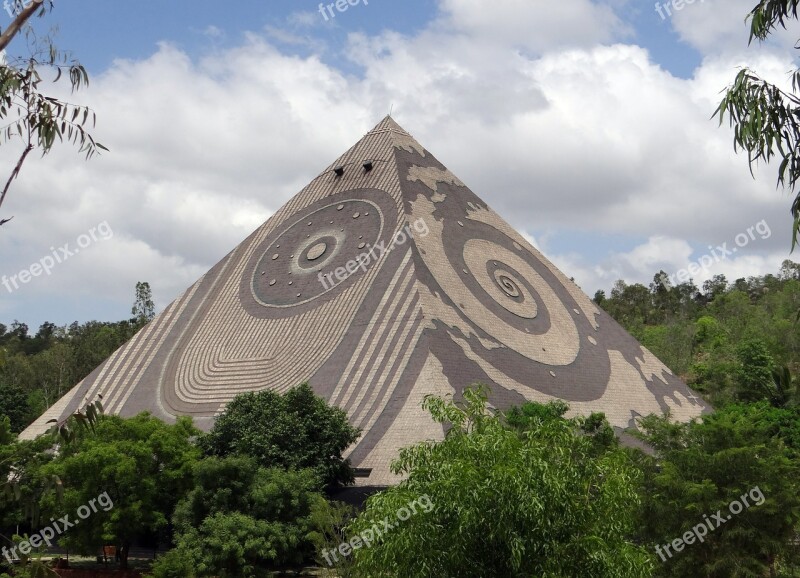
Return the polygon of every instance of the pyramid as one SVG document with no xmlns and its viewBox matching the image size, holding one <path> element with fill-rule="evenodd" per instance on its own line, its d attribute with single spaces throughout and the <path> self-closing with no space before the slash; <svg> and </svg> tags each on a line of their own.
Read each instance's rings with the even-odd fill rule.
<svg viewBox="0 0 800 578">
<path fill-rule="evenodd" d="M 169 422 L 179 415 L 191 415 L 200 429 L 209 430 L 215 417 L 236 394 L 268 388 L 281 392 L 306 381 L 327 401 L 345 410 L 352 424 L 362 429 L 362 437 L 347 451 L 363 485 L 388 485 L 397 481 L 388 468 L 401 447 L 426 439 L 443 439 L 444 431 L 420 407 L 425 394 L 459 396 L 463 387 L 479 381 L 491 387 L 490 404 L 501 409 L 527 401 L 566 400 L 574 413 L 604 412 L 615 428 L 630 427 L 637 416 L 668 411 L 678 420 L 689 420 L 707 410 L 706 405 L 662 363 L 599 308 L 586 295 L 394 121 L 388 116 L 186 291 L 134 337 L 23 432 L 26 439 L 45 431 L 48 419 L 62 419 L 102 393 L 106 411 L 129 417 L 145 410 Z"/>
</svg>

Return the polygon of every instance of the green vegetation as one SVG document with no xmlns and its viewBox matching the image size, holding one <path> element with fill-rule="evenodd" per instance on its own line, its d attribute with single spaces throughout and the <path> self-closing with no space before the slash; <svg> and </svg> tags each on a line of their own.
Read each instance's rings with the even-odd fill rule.
<svg viewBox="0 0 800 578">
<path fill-rule="evenodd" d="M 319 483 L 311 470 L 288 470 L 259 467 L 252 457 L 237 456 L 225 458 L 208 458 L 198 463 L 195 470 L 196 486 L 179 504 L 174 516 L 177 548 L 153 566 L 156 578 L 169 576 L 177 566 L 189 565 L 198 576 L 218 576 L 222 578 L 260 575 L 270 569 L 300 566 L 314 557 L 314 545 L 311 539 L 315 530 L 315 510 L 329 508 L 326 500 L 316 489 Z"/>
<path fill-rule="evenodd" d="M 513 418 L 514 427 L 506 427 L 501 417 L 487 413 L 485 392 L 481 389 L 465 390 L 463 405 L 438 398 L 427 398 L 425 405 L 436 421 L 453 425 L 442 443 L 421 443 L 403 451 L 393 470 L 409 477 L 399 485 L 369 499 L 365 512 L 347 529 L 350 535 L 362 533 L 386 519 L 396 521 L 396 527 L 386 532 L 374 546 L 355 550 L 352 571 L 357 576 L 474 576 L 506 578 L 527 576 L 620 577 L 650 576 L 650 559 L 644 549 L 630 541 L 636 508 L 638 472 L 624 451 L 618 448 L 615 439 L 603 436 L 604 426 L 587 428 L 602 431 L 598 437 L 585 434 L 587 422 L 562 418 L 566 405 L 526 406 Z M 427 496 L 434 508 L 397 523 L 397 513 L 421 496 Z"/>
<path fill-rule="evenodd" d="M 137 283 L 137 296 L 133 311 L 135 318 L 113 323 L 92 321 L 82 324 L 74 323 L 63 328 L 48 322 L 43 323 L 35 335 L 29 335 L 28 325 L 16 321 L 9 326 L 0 323 L 0 415 L 9 416 L 12 431 L 18 433 L 96 368 L 128 340 L 152 318 L 152 302 L 150 298 L 150 286 L 146 283 Z"/>
<path fill-rule="evenodd" d="M 657 451 L 654 456 L 639 456 L 646 481 L 642 486 L 641 539 L 653 545 L 669 544 L 709 518 L 714 528 L 706 533 L 702 542 L 696 542 L 679 553 L 661 553 L 665 563 L 663 575 L 681 577 L 774 576 L 776 571 L 796 564 L 800 546 L 795 540 L 800 512 L 800 408 L 780 409 L 763 401 L 751 404 L 732 404 L 698 422 L 687 424 L 674 424 L 662 417 L 650 416 L 642 420 L 643 438 Z M 750 505 L 737 514 L 728 505 L 741 500 L 742 495 L 750 497 Z M 719 525 L 712 515 L 722 511 L 725 525 Z"/>
<path fill-rule="evenodd" d="M 734 402 L 766 400 L 779 405 L 798 403 L 797 390 L 786 378 L 786 369 L 790 376 L 800 372 L 800 330 L 796 314 L 800 306 L 800 265 L 786 260 L 777 274 L 738 279 L 731 283 L 719 274 L 699 288 L 690 281 L 673 287 L 664 282 L 665 272 L 658 272 L 649 287 L 618 281 L 608 297 L 600 290 L 595 296 L 595 301 L 677 374 L 718 408 Z"/>
<path fill-rule="evenodd" d="M 691 577 L 800 576 L 800 454 L 800 400 L 796 375 L 800 369 L 800 266 L 787 260 L 777 274 L 729 281 L 718 275 L 698 288 L 691 281 L 671 288 L 661 271 L 650 285 L 617 283 L 609 296 L 598 291 L 595 300 L 717 408 L 715 413 L 691 424 L 675 424 L 664 416 L 643 416 L 637 436 L 650 447 L 647 452 L 622 446 L 602 414 L 567 418 L 567 403 L 527 404 L 501 412 L 488 411 L 485 388 L 467 389 L 454 400 L 431 397 L 424 402 L 433 419 L 449 429 L 445 441 L 407 447 L 393 467 L 406 481 L 371 497 L 362 513 L 330 500 L 324 491 L 353 482 L 353 471 L 341 453 L 359 437 L 341 410 L 329 407 L 306 383 L 281 394 L 270 391 L 240 395 L 230 403 L 208 434 L 200 434 L 187 418 L 169 426 L 146 414 L 127 419 L 102 415 L 99 402 L 35 441 L 17 442 L 12 435 L 151 318 L 149 287 L 139 284 L 133 320 L 59 328 L 47 323 L 32 337 L 19 322 L 0 333 L 0 475 L 6 475 L 0 521 L 6 547 L 30 539 L 49 517 L 73 511 L 104 494 L 113 507 L 99 509 L 58 539 L 73 552 L 97 553 L 102 545 L 115 544 L 123 562 L 131 543 L 174 544 L 153 566 L 154 577 L 263 576 L 316 563 L 343 578 L 375 576 L 636 576 Z M 45 567 L 33 560 L 31 573 Z"/>
<path fill-rule="evenodd" d="M 87 522 L 71 528 L 62 541 L 63 546 L 84 555 L 94 554 L 105 544 L 114 544 L 119 552 L 121 567 L 126 569 L 129 549 L 137 536 L 156 533 L 165 528 L 179 498 L 192 488 L 192 469 L 201 452 L 190 442 L 199 432 L 192 426 L 190 418 L 180 417 L 175 425 L 169 425 L 143 412 L 134 418 L 124 419 L 117 416 L 104 416 L 98 423 L 94 432 L 84 430 L 73 443 L 66 446 L 52 462 L 42 469 L 45 474 L 58 476 L 65 486 L 62 498 L 48 494 L 43 510 L 54 517 L 63 512 L 77 512 L 79 507 L 104 494 L 113 504 L 112 508 L 93 512 Z"/>
<path fill-rule="evenodd" d="M 261 466 L 291 469 L 311 468 L 323 487 L 353 483 L 354 477 L 353 470 L 340 454 L 357 439 L 360 432 L 349 424 L 344 410 L 329 407 L 324 400 L 315 395 L 306 383 L 282 395 L 269 390 L 241 395 L 228 404 L 224 413 L 217 418 L 209 434 L 200 439 L 200 444 L 209 456 L 247 455 L 255 457 Z"/>
<path fill-rule="evenodd" d="M 328 406 L 304 384 L 284 394 L 246 395 L 234 400 L 220 417 L 223 427 L 203 437 L 188 417 L 169 425 L 145 413 L 129 418 L 102 415 L 97 401 L 34 441 L 17 441 L 11 431 L 8 417 L 0 418 L 0 471 L 7 479 L 0 508 L 3 546 L 23 558 L 41 551 L 45 545 L 36 536 L 43 532 L 74 554 L 95 555 L 106 545 L 115 545 L 121 569 L 127 567 L 130 548 L 134 543 L 173 542 L 176 547 L 154 565 L 155 576 L 260 576 L 277 569 L 297 568 L 314 561 L 317 544 L 330 529 L 322 523 L 334 519 L 341 506 L 329 503 L 321 491 L 326 481 L 333 485 L 353 475 L 341 452 L 357 435 L 340 410 Z M 266 420 L 254 431 L 255 441 L 251 446 L 239 444 L 224 457 L 203 457 L 203 448 L 224 449 L 225 431 L 240 431 L 241 420 L 254 417 L 253 411 Z M 268 454 L 265 440 L 278 440 L 294 427 L 299 433 L 291 439 L 296 456 L 288 456 L 288 446 Z M 28 568 L 33 573 L 46 570 L 45 564 L 33 561 Z M 266 419 L 279 410 L 287 414 L 280 419 Z M 70 515 L 66 523 L 60 522 L 64 514 Z"/>
<path fill-rule="evenodd" d="M 734 150 L 746 151 L 752 174 L 754 165 L 775 159 L 780 161 L 777 178 L 777 184 L 795 192 L 800 182 L 800 101 L 797 94 L 800 90 L 800 68 L 791 72 L 791 92 L 786 92 L 776 85 L 760 78 L 754 71 L 745 67 L 736 76 L 733 84 L 729 86 L 715 113 L 722 125 L 727 113 L 730 126 L 734 129 Z M 787 23 L 798 18 L 798 0 L 759 0 L 747 16 L 750 26 L 749 43 L 767 41 L 776 28 L 787 28 Z M 800 240 L 800 193 L 797 193 L 791 206 L 791 211 L 794 218 L 792 245 L 793 250 Z"/>
</svg>

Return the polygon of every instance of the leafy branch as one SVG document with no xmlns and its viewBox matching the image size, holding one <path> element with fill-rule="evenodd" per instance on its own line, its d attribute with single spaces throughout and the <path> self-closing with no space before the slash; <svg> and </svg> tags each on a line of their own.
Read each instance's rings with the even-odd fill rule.
<svg viewBox="0 0 800 578">
<path fill-rule="evenodd" d="M 88 403 L 83 407 L 60 421 L 55 419 L 50 419 L 47 423 L 52 425 L 48 433 L 56 434 L 61 438 L 64 443 L 69 443 L 75 440 L 76 432 L 80 429 L 94 431 L 96 423 L 104 412 L 102 401 L 102 395 L 98 394 L 98 399 Z"/>
<path fill-rule="evenodd" d="M 0 194 L 1 208 L 13 181 L 17 178 L 28 155 L 37 147 L 45 156 L 57 142 L 67 142 L 78 147 L 80 152 L 86 155 L 87 160 L 107 148 L 95 140 L 87 129 L 95 127 L 96 114 L 88 107 L 73 104 L 45 94 L 40 90 L 43 68 L 54 72 L 53 84 L 57 82 L 66 74 L 73 92 L 90 83 L 88 73 L 80 63 L 56 48 L 49 37 L 38 40 L 32 30 L 26 32 L 30 55 L 25 58 L 16 58 L 5 64 L 0 65 L 0 120 L 8 121 L 0 129 L 0 146 L 18 138 L 23 142 L 23 149 Z M 34 2 L 22 11 L 13 22 L 17 23 L 27 13 L 32 16 L 31 8 L 40 9 L 43 15 L 46 6 Z M 10 30 L 10 26 L 0 38 L 0 49 L 4 48 L 3 39 Z M 1 225 L 11 219 L 2 219 Z"/>
<path fill-rule="evenodd" d="M 747 151 L 750 171 L 753 176 L 753 167 L 760 161 L 767 163 L 774 159 L 779 159 L 777 185 L 794 193 L 800 180 L 800 99 L 796 95 L 800 86 L 800 71 L 796 70 L 791 75 L 792 93 L 787 93 L 775 85 L 764 80 L 747 67 L 738 72 L 732 85 L 727 88 L 719 105 L 712 116 L 718 116 L 720 125 L 728 114 L 729 125 L 734 129 L 734 151 Z M 746 17 L 750 24 L 749 44 L 756 40 L 763 42 L 779 26 L 785 29 L 789 20 L 797 20 L 799 0 L 761 0 Z M 800 240 L 800 191 L 795 196 L 790 209 L 793 218 L 792 251 Z"/>
</svg>

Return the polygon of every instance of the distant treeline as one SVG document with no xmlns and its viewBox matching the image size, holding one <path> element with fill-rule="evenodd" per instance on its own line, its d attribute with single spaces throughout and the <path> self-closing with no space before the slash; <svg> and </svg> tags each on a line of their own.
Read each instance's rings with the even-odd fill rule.
<svg viewBox="0 0 800 578">
<path fill-rule="evenodd" d="M 663 271 L 658 272 L 649 286 L 618 281 L 608 297 L 602 290 L 595 294 L 594 301 L 605 310 L 692 387 L 703 394 L 714 406 L 719 407 L 736 400 L 753 401 L 758 398 L 769 399 L 774 392 L 773 373 L 785 367 L 794 375 L 800 370 L 800 264 L 786 260 L 777 274 L 737 279 L 731 283 L 722 275 L 716 275 L 698 288 L 692 281 L 674 286 L 660 282 L 667 277 Z"/>
<path fill-rule="evenodd" d="M 90 321 L 82 324 L 75 322 L 68 326 L 58 326 L 49 322 L 44 322 L 33 336 L 27 324 L 15 321 L 8 326 L 0 323 L 0 415 L 8 415 L 13 431 L 18 433 L 90 373 L 145 325 L 155 314 L 150 285 L 140 281 L 136 286 L 131 319 L 117 322 Z"/>
</svg>

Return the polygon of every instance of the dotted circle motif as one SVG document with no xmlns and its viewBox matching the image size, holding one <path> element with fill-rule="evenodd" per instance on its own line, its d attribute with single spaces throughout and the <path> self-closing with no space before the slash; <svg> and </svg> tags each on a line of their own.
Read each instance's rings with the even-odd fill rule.
<svg viewBox="0 0 800 578">
<path fill-rule="evenodd" d="M 351 191 L 330 197 L 299 211 L 284 221 L 285 225 L 277 228 L 262 241 L 256 263 L 251 262 L 250 288 L 255 301 L 264 308 L 290 308 L 310 303 L 325 295 L 336 295 L 359 279 L 376 264 L 379 251 L 373 251 L 368 262 L 361 256 L 370 251 L 374 246 L 386 241 L 396 220 L 387 217 L 394 203 L 383 191 L 370 190 L 369 194 Z"/>
</svg>

